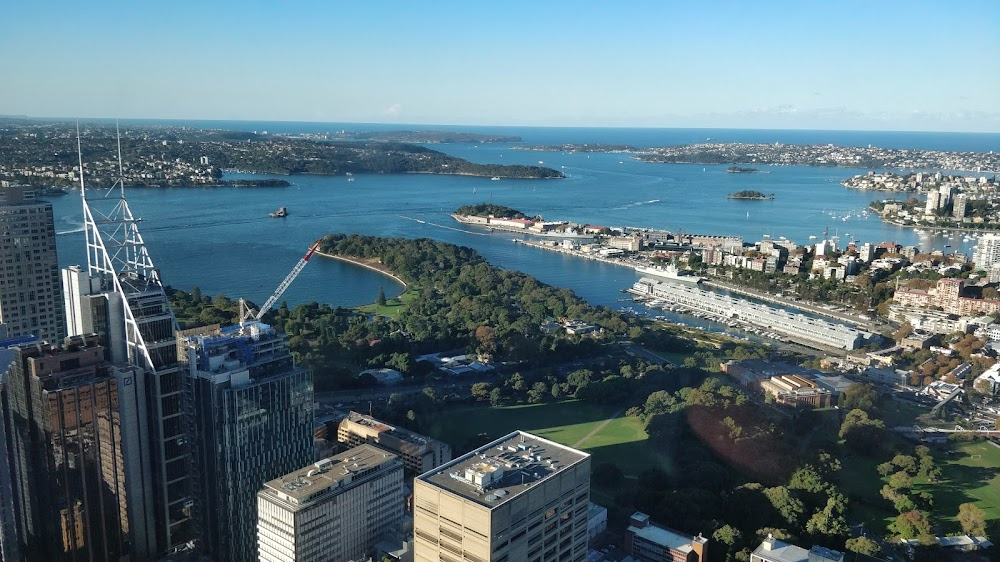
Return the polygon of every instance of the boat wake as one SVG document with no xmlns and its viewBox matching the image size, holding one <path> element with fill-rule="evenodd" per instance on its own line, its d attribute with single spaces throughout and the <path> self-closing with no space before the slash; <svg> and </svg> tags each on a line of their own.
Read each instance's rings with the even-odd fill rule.
<svg viewBox="0 0 1000 562">
<path fill-rule="evenodd" d="M 438 224 L 415 218 L 403 215 L 398 215 L 399 217 L 419 223 L 440 228 L 445 229 L 451 230 L 468 234 L 482 236 L 489 236 L 489 233 L 483 233 L 473 232 L 466 230 Z"/>
<path fill-rule="evenodd" d="M 625 210 L 629 208 L 658 203 L 662 200 L 659 199 L 654 199 L 654 200 L 634 202 L 618 207 L 613 208 L 613 210 Z"/>
</svg>

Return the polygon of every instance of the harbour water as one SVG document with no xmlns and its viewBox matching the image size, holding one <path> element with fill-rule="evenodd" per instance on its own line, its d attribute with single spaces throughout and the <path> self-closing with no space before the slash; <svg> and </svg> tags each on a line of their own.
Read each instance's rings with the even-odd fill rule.
<svg viewBox="0 0 1000 562">
<path fill-rule="evenodd" d="M 884 224 L 865 210 L 870 201 L 890 194 L 850 190 L 839 185 L 842 179 L 868 170 L 836 168 L 764 167 L 761 174 L 727 174 L 724 166 L 646 164 L 619 154 L 576 154 L 515 150 L 508 144 L 431 146 L 436 149 L 477 162 L 545 165 L 565 172 L 566 180 L 514 180 L 432 175 L 360 175 L 351 183 L 345 177 L 293 176 L 289 188 L 167 188 L 127 190 L 127 195 L 151 255 L 167 284 L 188 290 L 197 285 L 207 296 L 219 293 L 263 302 L 315 239 L 333 231 L 384 236 L 427 237 L 475 248 L 496 266 L 524 271 L 550 284 L 571 289 L 594 304 L 615 306 L 621 289 L 632 285 L 639 275 L 624 268 L 512 243 L 512 235 L 456 224 L 448 215 L 461 204 L 493 202 L 550 218 L 610 226 L 643 226 L 696 233 L 741 235 L 748 241 L 783 236 L 801 244 L 827 230 L 842 241 L 890 241 L 949 251 L 969 251 L 972 242 L 963 242 L 961 234 L 924 233 Z M 456 126 L 445 129 L 520 135 L 527 144 L 624 143 L 644 146 L 716 141 L 853 144 L 950 150 L 1000 150 L 1000 135 L 969 134 L 714 130 L 482 128 Z M 333 305 L 351 306 L 374 301 L 381 285 L 390 297 L 400 290 L 390 278 L 346 263 L 315 257 L 284 296 L 290 305 L 313 300 Z M 79 196 L 72 194 L 52 199 L 57 227 L 60 266 L 86 263 Z M 193 122 L 188 125 L 276 132 L 317 132 L 342 129 L 413 129 L 427 126 L 378 126 L 325 124 Z M 775 194 L 773 201 L 726 200 L 726 195 L 745 188 Z M 267 212 L 287 206 L 288 218 L 268 218 Z"/>
</svg>

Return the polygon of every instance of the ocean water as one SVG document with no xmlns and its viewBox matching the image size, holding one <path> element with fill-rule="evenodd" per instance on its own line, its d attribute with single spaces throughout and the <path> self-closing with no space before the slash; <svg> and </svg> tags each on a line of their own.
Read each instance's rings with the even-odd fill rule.
<svg viewBox="0 0 1000 562">
<path fill-rule="evenodd" d="M 433 145 L 435 149 L 480 163 L 543 164 L 565 172 L 565 180 L 505 180 L 452 176 L 410 175 L 359 175 L 350 183 L 345 177 L 293 176 L 289 188 L 183 188 L 127 189 L 127 195 L 149 251 L 167 284 L 186 290 L 198 285 L 204 294 L 221 294 L 263 302 L 315 240 L 330 232 L 432 238 L 475 248 L 496 266 L 524 271 L 547 283 L 571 289 L 594 304 L 615 305 L 621 289 L 631 285 L 639 276 L 630 270 L 512 243 L 511 233 L 490 233 L 456 224 L 448 214 L 462 204 L 490 202 L 511 206 L 530 214 L 608 226 L 643 226 L 695 233 L 740 235 L 751 242 L 765 235 L 808 244 L 810 236 L 837 236 L 840 241 L 892 241 L 933 249 L 970 251 L 972 242 L 963 242 L 962 235 L 924 234 L 885 224 L 864 211 L 870 201 L 887 195 L 849 190 L 838 183 L 845 178 L 868 170 L 797 167 L 762 167 L 766 174 L 727 174 L 724 166 L 710 166 L 642 163 L 617 154 L 573 154 L 516 150 L 505 144 L 485 145 Z M 1000 150 L 1000 135 L 967 134 L 686 129 L 551 129 L 480 127 L 436 127 L 443 129 L 520 135 L 530 144 L 597 143 L 626 143 L 643 146 L 712 141 L 856 144 L 948 150 Z M 334 305 L 351 306 L 374 301 L 381 285 L 390 297 L 401 289 L 391 280 L 367 269 L 316 256 L 283 297 L 292 305 L 313 300 Z M 77 194 L 53 198 L 60 265 L 85 264 L 81 203 Z M 276 132 L 319 132 L 344 128 L 369 129 L 377 126 L 316 123 L 189 122 L 192 126 Z M 746 188 L 776 195 L 769 201 L 728 200 L 726 195 Z M 282 206 L 289 208 L 288 218 L 271 220 L 266 213 Z M 432 128 L 425 126 L 383 126 L 379 129 Z"/>
</svg>

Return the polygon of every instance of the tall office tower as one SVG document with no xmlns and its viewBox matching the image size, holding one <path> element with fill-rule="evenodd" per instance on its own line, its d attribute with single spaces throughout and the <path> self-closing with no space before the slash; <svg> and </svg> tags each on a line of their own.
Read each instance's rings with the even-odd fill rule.
<svg viewBox="0 0 1000 562">
<path fill-rule="evenodd" d="M 106 325 L 107 332 L 100 335 L 107 343 L 113 365 L 138 367 L 142 372 L 144 439 L 142 452 L 145 488 L 145 497 L 129 499 L 146 506 L 150 516 L 140 521 L 145 527 L 133 542 L 134 556 L 139 559 L 189 548 L 198 530 L 190 523 L 193 503 L 190 487 L 190 447 L 186 439 L 183 400 L 185 379 L 178 366 L 176 323 L 158 271 L 148 253 L 134 216 L 126 199 L 119 165 L 119 178 L 110 192 L 102 190 L 92 195 L 84 187 L 81 173 L 81 186 L 88 265 L 86 275 L 81 271 L 66 274 L 77 281 L 66 293 L 73 325 L 85 330 Z"/>
<path fill-rule="evenodd" d="M 192 384 L 191 440 L 194 451 L 195 475 L 195 522 L 202 530 L 202 549 L 215 560 L 230 562 L 257 562 L 257 493 L 265 483 L 313 461 L 313 386 L 311 372 L 295 364 L 282 336 L 267 325 L 249 319 L 239 325 L 221 329 L 217 326 L 181 332 L 178 337 L 185 353 L 181 364 L 187 367 Z"/>
<path fill-rule="evenodd" d="M 338 425 L 337 441 L 353 446 L 365 443 L 375 444 L 400 456 L 406 469 L 419 473 L 424 473 L 451 460 L 451 447 L 446 443 L 389 425 L 370 416 L 351 411 Z"/>
<path fill-rule="evenodd" d="M 371 445 L 363 444 L 338 455 L 325 459 L 268 482 L 257 495 L 258 507 L 257 533 L 260 562 L 321 562 L 360 559 L 371 554 L 380 536 L 397 532 L 402 521 L 404 504 L 403 479 L 403 463 L 396 455 Z M 583 531 L 586 536 L 586 518 Z"/>
<path fill-rule="evenodd" d="M 590 481 L 590 455 L 519 430 L 419 476 L 414 481 L 414 553 L 416 562 L 437 562 L 441 560 L 512 561 L 585 561 L 587 552 Z"/>
<path fill-rule="evenodd" d="M 51 203 L 35 199 L 34 188 L 16 186 L 0 188 L 0 325 L 6 325 L 7 337 L 32 335 L 49 342 L 60 342 L 65 335 L 56 250 L 54 223 Z"/>
<path fill-rule="evenodd" d="M 976 270 L 983 270 L 989 272 L 991 268 L 994 264 L 1000 263 L 1000 234 L 994 233 L 988 233 L 980 237 L 973 259 Z"/>
<path fill-rule="evenodd" d="M 13 348 L 14 358 L 6 373 L 4 417 L 20 549 L 26 561 L 76 562 L 117 561 L 131 557 L 134 523 L 144 515 L 140 504 L 133 508 L 132 493 L 141 493 L 142 481 L 137 476 L 137 434 L 130 429 L 142 424 L 136 405 L 141 399 L 133 368 L 117 369 L 108 362 L 96 336 L 67 338 L 63 345 L 23 344 Z"/>
</svg>

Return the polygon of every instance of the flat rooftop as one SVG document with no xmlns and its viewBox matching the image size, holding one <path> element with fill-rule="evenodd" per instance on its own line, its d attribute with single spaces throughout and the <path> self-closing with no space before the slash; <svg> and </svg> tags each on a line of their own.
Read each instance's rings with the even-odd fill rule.
<svg viewBox="0 0 1000 562">
<path fill-rule="evenodd" d="M 283 476 L 265 483 L 262 492 L 293 506 L 304 507 L 313 501 L 343 488 L 345 489 L 355 481 L 389 467 L 393 462 L 398 460 L 397 456 L 373 445 L 362 444 L 347 451 L 306 466 Z"/>
<path fill-rule="evenodd" d="M 533 435 L 522 431 L 516 431 L 417 477 L 417 479 L 466 499 L 474 501 L 491 509 L 504 503 L 559 472 L 588 458 L 588 454 Z"/>
<path fill-rule="evenodd" d="M 692 551 L 692 546 L 693 536 L 677 532 L 667 528 L 658 526 L 653 524 L 650 524 L 642 528 L 631 526 L 627 527 L 629 531 L 649 542 L 686 554 Z"/>
</svg>

